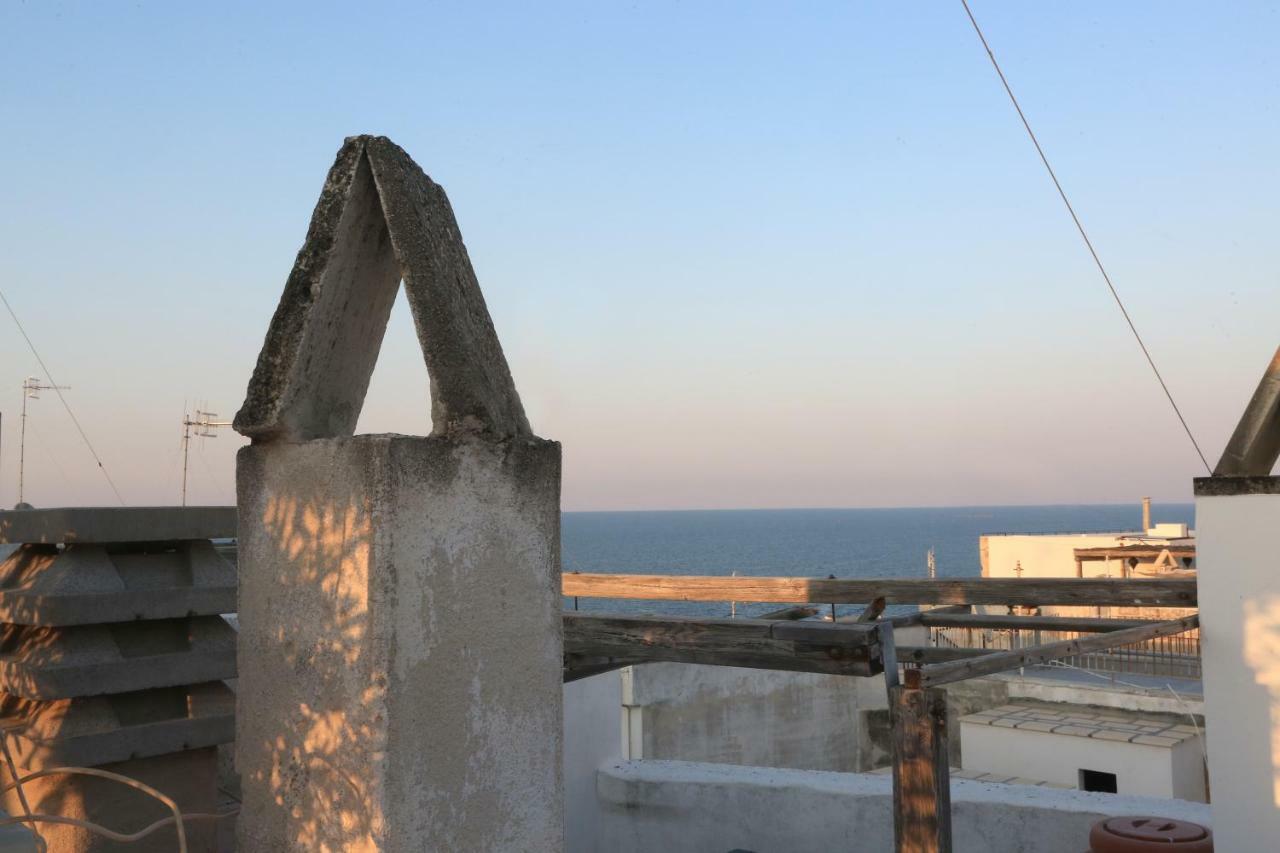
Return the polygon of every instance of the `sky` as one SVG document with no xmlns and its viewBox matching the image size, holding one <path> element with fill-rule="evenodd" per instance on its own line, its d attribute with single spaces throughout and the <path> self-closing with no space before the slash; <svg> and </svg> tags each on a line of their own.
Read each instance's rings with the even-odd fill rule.
<svg viewBox="0 0 1280 853">
<path fill-rule="evenodd" d="M 538 434 L 563 442 L 565 510 L 1045 504 L 1191 500 L 1191 478 L 1204 472 L 1068 218 L 958 2 L 594 3 L 0 3 L 1 285 L 128 504 L 171 504 L 180 500 L 182 414 L 197 405 L 232 419 L 329 166 L 346 135 L 388 134 L 447 190 L 530 419 Z M 1280 158 L 1280 11 L 1275 3 L 973 2 L 971 6 L 1211 465 L 1280 341 Z M 28 401 L 25 499 L 38 506 L 117 502 L 56 396 Z M 402 296 L 392 317 L 358 432 L 430 432 L 427 376 Z M 16 501 L 22 380 L 42 372 L 9 318 L 0 313 L 0 506 Z M 233 503 L 235 432 L 191 444 L 190 502 Z"/>
</svg>

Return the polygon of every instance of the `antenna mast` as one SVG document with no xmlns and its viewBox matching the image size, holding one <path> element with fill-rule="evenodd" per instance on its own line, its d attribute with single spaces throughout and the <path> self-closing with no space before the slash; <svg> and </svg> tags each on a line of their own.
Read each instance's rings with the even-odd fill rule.
<svg viewBox="0 0 1280 853">
<path fill-rule="evenodd" d="M 216 421 L 217 413 L 200 410 L 194 410 L 194 418 L 190 415 L 183 415 L 183 467 L 181 505 L 185 507 L 187 503 L 187 493 L 189 449 L 193 426 L 195 430 L 194 436 L 202 438 L 216 438 L 215 428 L 229 426 L 233 423 L 229 421 Z"/>
<path fill-rule="evenodd" d="M 39 392 L 46 390 L 69 390 L 71 386 L 65 386 L 49 384 L 43 384 L 35 377 L 27 377 L 22 384 L 23 393 L 20 423 L 20 450 L 18 500 L 18 504 L 23 504 L 24 482 L 25 438 L 25 428 L 27 417 L 27 399 L 39 399 Z"/>
</svg>

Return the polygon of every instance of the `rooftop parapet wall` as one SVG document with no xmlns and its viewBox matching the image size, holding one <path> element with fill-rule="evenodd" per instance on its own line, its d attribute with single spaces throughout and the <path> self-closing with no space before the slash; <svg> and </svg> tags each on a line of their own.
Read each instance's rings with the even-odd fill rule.
<svg viewBox="0 0 1280 853">
<path fill-rule="evenodd" d="M 598 849 L 618 853 L 694 853 L 737 849 L 797 853 L 828 853 L 835 850 L 889 851 L 894 849 L 891 780 L 886 776 L 645 760 L 618 763 L 601 769 L 598 779 L 600 809 Z M 955 853 L 1076 853 L 1087 848 L 1090 824 L 1104 817 L 1133 814 L 1167 817 L 1209 825 L 1209 807 L 1200 803 L 954 779 L 951 786 Z"/>
</svg>

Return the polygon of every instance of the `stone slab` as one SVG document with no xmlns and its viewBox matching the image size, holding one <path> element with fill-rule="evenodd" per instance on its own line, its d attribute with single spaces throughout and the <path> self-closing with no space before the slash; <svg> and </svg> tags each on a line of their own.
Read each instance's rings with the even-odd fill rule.
<svg viewBox="0 0 1280 853">
<path fill-rule="evenodd" d="M 137 619 L 160 619 L 234 612 L 236 605 L 236 569 L 218 554 L 209 539 L 159 545 L 113 546 L 86 544 L 59 546 L 34 544 L 22 545 L 0 564 L 0 622 L 28 625 L 61 626 L 130 621 Z"/>
<path fill-rule="evenodd" d="M 205 683 L 111 695 L 49 701 L 35 701 L 0 694 L 0 721 L 18 764 L 35 769 L 53 766 L 89 766 L 229 743 L 235 739 L 235 694 L 222 682 Z"/>
<path fill-rule="evenodd" d="M 1198 736 L 1196 728 L 1185 724 L 1186 717 L 1178 715 L 1109 712 L 1101 713 L 1071 705 L 1027 702 L 1007 705 L 962 717 L 961 724 L 1001 727 L 1120 742 L 1129 742 L 1170 747 Z"/>
<path fill-rule="evenodd" d="M 403 282 L 431 382 L 433 435 L 487 434 L 501 439 L 532 434 L 448 198 L 403 150 L 384 137 L 360 136 L 347 139 L 329 173 L 309 229 L 272 320 L 243 405 L 234 420 L 235 430 L 258 441 L 280 439 L 293 441 L 350 436 L 354 431 L 399 283 Z"/>
<path fill-rule="evenodd" d="M 36 544 L 156 542 L 235 537 L 236 533 L 236 508 L 232 506 L 204 506 L 200 507 L 74 507 L 7 511 L 0 512 L 0 543 Z"/>
<path fill-rule="evenodd" d="M 26 699 L 49 700 L 125 692 L 234 678 L 236 663 L 236 635 L 234 629 L 218 615 L 191 618 L 63 627 L 0 625 L 0 691 Z"/>
</svg>

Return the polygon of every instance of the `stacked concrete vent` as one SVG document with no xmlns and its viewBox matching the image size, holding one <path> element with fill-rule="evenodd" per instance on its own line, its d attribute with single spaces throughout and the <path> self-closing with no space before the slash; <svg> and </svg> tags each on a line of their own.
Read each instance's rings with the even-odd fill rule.
<svg viewBox="0 0 1280 853">
<path fill-rule="evenodd" d="M 0 725 L 19 774 L 66 766 L 100 768 L 135 779 L 174 799 L 184 814 L 217 812 L 217 746 L 234 740 L 235 696 L 223 680 L 235 677 L 236 632 L 221 616 L 236 610 L 236 571 L 216 550 L 211 540 L 235 536 L 235 507 L 29 509 L 0 514 L 0 542 L 20 544 L 0 565 Z M 98 777 L 58 774 L 25 782 L 23 792 L 32 812 L 91 821 L 117 832 L 132 833 L 172 814 L 161 802 L 120 782 Z M 117 842 L 72 825 L 43 823 L 36 826 L 50 849 L 59 853 L 177 851 L 177 829 L 167 826 L 136 842 Z M 216 821 L 184 822 L 190 853 L 213 853 L 218 832 Z M 25 814 L 16 789 L 4 793 L 3 805 L 11 816 Z M 0 762 L 0 779 L 14 781 L 6 762 Z"/>
</svg>

